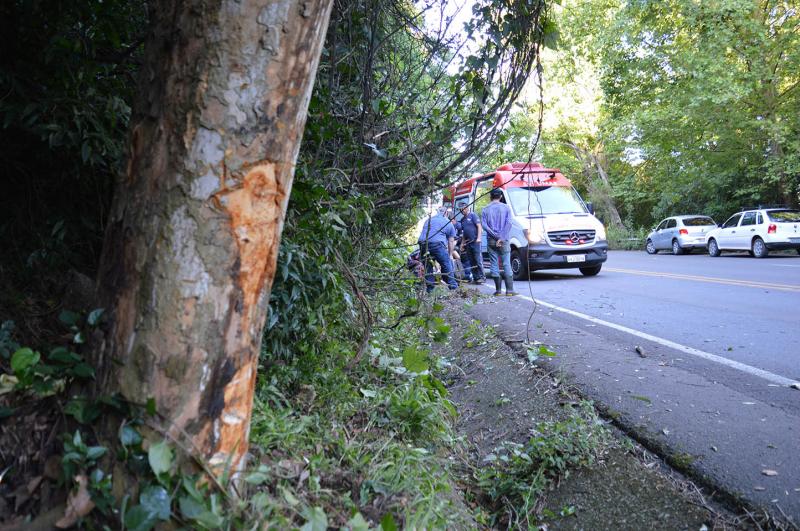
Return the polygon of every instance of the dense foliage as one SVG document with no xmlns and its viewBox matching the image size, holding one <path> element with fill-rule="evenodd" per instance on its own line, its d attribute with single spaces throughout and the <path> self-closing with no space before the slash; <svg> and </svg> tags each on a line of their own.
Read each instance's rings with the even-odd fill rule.
<svg viewBox="0 0 800 531">
<path fill-rule="evenodd" d="M 358 356 L 362 354 L 374 320 L 369 305 L 396 288 L 396 262 L 391 262 L 391 255 L 409 253 L 400 241 L 420 216 L 419 202 L 475 168 L 500 131 L 537 58 L 549 27 L 541 1 L 520 6 L 490 1 L 477 3 L 463 32 L 448 25 L 443 5 L 436 1 L 413 5 L 403 1 L 381 2 L 360 0 L 336 2 L 309 110 L 308 120 L 292 193 L 265 338 L 265 364 L 314 354 L 323 345 L 316 336 L 325 337 L 339 324 L 335 337 L 352 339 Z M 378 247 L 391 247 L 389 257 L 375 253 Z"/>
<path fill-rule="evenodd" d="M 800 191 L 800 96 L 800 3 L 792 1 L 760 0 L 725 0 L 707 3 L 688 0 L 647 1 L 593 0 L 583 2 L 565 2 L 556 15 L 561 37 L 559 52 L 545 61 L 545 95 L 551 120 L 546 123 L 543 156 L 548 163 L 562 166 L 582 177 L 586 159 L 596 162 L 608 175 L 608 191 L 628 226 L 648 225 L 663 216 L 702 211 L 720 221 L 746 204 L 797 204 Z M 589 114 L 575 112 L 589 103 Z M 600 176 L 592 173 L 587 185 Z"/>
<path fill-rule="evenodd" d="M 35 457 L 20 448 L 13 451 L 21 463 L 0 487 L 3 495 L 40 473 L 48 456 L 64 464 L 47 479 L 65 488 L 58 499 L 77 511 L 73 521 L 85 516 L 115 528 L 148 529 L 170 517 L 197 528 L 242 527 L 265 518 L 279 526 L 306 524 L 315 530 L 333 523 L 363 530 L 367 519 L 393 529 L 394 519 L 421 528 L 457 526 L 471 515 L 445 497 L 454 481 L 443 449 L 452 444 L 452 410 L 430 354 L 430 341 L 445 339 L 448 330 L 433 305 L 417 300 L 403 263 L 408 250 L 403 238 L 420 213 L 421 201 L 473 169 L 502 129 L 552 27 L 541 0 L 519 4 L 495 0 L 477 1 L 462 28 L 451 25 L 443 2 L 346 0 L 336 1 L 312 101 L 292 192 L 264 336 L 261 370 L 251 432 L 254 454 L 260 458 L 246 477 L 241 504 L 226 495 L 233 487 L 228 473 L 197 489 L 197 478 L 178 468 L 174 454 L 193 450 L 163 436 L 149 419 L 158 415 L 154 403 L 126 408 L 110 397 L 91 400 L 66 388 L 93 377 L 86 341 L 104 314 L 98 309 L 79 317 L 65 335 L 62 308 L 91 310 L 92 285 L 115 178 L 124 161 L 127 129 L 149 14 L 146 2 L 15 0 L 0 6 L 4 55 L 0 61 L 0 152 L 10 177 L 1 199 L 0 235 L 8 245 L 0 260 L 0 368 L 4 374 L 0 415 L 25 432 L 27 421 L 52 426 Z M 91 428 L 111 410 L 126 417 L 116 441 L 100 440 Z M 117 476 L 134 471 L 139 488 L 112 485 L 108 458 L 113 452 Z M 54 501 L 39 498 L 41 506 L 21 500 L 18 516 L 34 514 Z"/>
<path fill-rule="evenodd" d="M 34 271 L 67 265 L 91 273 L 94 269 L 102 240 L 102 228 L 111 197 L 114 173 L 122 161 L 125 137 L 148 13 L 144 2 L 96 0 L 69 2 L 54 0 L 13 0 L 0 4 L 0 40 L 3 51 L 0 62 L 0 155 L 4 168 L 4 187 L 0 199 L 0 236 L 6 245 L 0 263 L 6 273 L 32 267 Z"/>
</svg>

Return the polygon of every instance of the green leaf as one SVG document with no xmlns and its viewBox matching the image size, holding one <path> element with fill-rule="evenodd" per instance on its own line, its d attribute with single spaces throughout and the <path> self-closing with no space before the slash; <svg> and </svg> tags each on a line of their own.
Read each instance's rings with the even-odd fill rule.
<svg viewBox="0 0 800 531">
<path fill-rule="evenodd" d="M 99 323 L 104 313 L 104 308 L 98 308 L 91 311 L 87 317 L 87 324 L 92 327 L 96 327 Z"/>
<path fill-rule="evenodd" d="M 266 467 L 262 465 L 258 470 L 246 476 L 244 480 L 246 482 L 253 485 L 257 485 L 261 484 L 265 482 L 269 479 L 269 475 Z"/>
<path fill-rule="evenodd" d="M 95 485 L 99 484 L 103 479 L 105 476 L 104 472 L 99 468 L 96 468 L 91 472 L 90 477 L 90 482 Z"/>
<path fill-rule="evenodd" d="M 120 441 L 123 446 L 128 446 L 137 445 L 141 443 L 142 437 L 136 429 L 129 425 L 123 425 L 120 430 L 119 437 Z"/>
<path fill-rule="evenodd" d="M 152 397 L 151 397 L 147 399 L 146 406 L 146 410 L 149 415 L 154 416 L 156 413 L 156 403 L 154 398 Z"/>
<path fill-rule="evenodd" d="M 216 529 L 223 525 L 223 519 L 206 508 L 206 506 L 190 497 L 184 496 L 179 499 L 179 509 L 184 517 L 191 519 L 209 529 Z"/>
<path fill-rule="evenodd" d="M 543 356 L 550 357 L 554 357 L 558 354 L 545 346 L 544 345 L 540 345 L 538 349 L 538 353 Z"/>
<path fill-rule="evenodd" d="M 179 508 L 183 516 L 187 518 L 194 519 L 198 518 L 203 512 L 207 511 L 207 508 L 200 501 L 188 496 L 179 497 Z"/>
<path fill-rule="evenodd" d="M 381 520 L 380 524 L 382 531 L 397 531 L 397 525 L 392 514 L 387 512 Z"/>
<path fill-rule="evenodd" d="M 167 520 L 170 516 L 171 499 L 168 492 L 162 486 L 150 486 L 143 490 L 139 497 L 140 505 L 160 520 Z"/>
<path fill-rule="evenodd" d="M 107 448 L 102 446 L 93 446 L 88 448 L 86 454 L 87 459 L 92 460 L 92 461 L 96 460 L 107 452 Z"/>
<path fill-rule="evenodd" d="M 369 531 L 370 528 L 368 523 L 361 514 L 360 512 L 354 515 L 345 525 L 352 531 Z"/>
<path fill-rule="evenodd" d="M 65 347 L 58 347 L 51 350 L 47 358 L 51 361 L 68 365 L 71 365 L 76 363 L 82 361 L 82 357 L 78 354 L 70 351 Z"/>
<path fill-rule="evenodd" d="M 269 496 L 264 492 L 259 492 L 250 498 L 250 504 L 253 509 L 258 512 L 263 512 L 270 502 Z"/>
<path fill-rule="evenodd" d="M 76 326 L 79 321 L 81 317 L 78 313 L 66 310 L 59 313 L 59 320 L 64 324 L 68 326 Z"/>
<path fill-rule="evenodd" d="M 300 502 L 289 489 L 281 485 L 278 487 L 282 494 L 285 500 L 289 505 L 294 507 L 300 503 Z"/>
<path fill-rule="evenodd" d="M 14 373 L 18 376 L 24 373 L 32 366 L 40 361 L 41 355 L 31 349 L 26 347 L 18 350 L 14 353 L 11 359 L 11 367 Z"/>
<path fill-rule="evenodd" d="M 328 526 L 328 520 L 324 510 L 320 507 L 315 507 L 309 508 L 303 511 L 303 516 L 308 521 L 301 527 L 301 531 L 326 531 Z"/>
<path fill-rule="evenodd" d="M 361 387 L 360 391 L 364 397 L 369 398 L 374 398 L 377 396 L 377 392 L 373 390 L 362 388 Z"/>
<path fill-rule="evenodd" d="M 447 390 L 443 383 L 438 379 L 430 375 L 424 376 L 423 383 L 427 388 L 437 392 L 438 395 L 443 398 L 447 396 Z"/>
<path fill-rule="evenodd" d="M 64 409 L 64 412 L 72 416 L 81 424 L 89 424 L 98 418 L 101 412 L 99 407 L 95 403 L 88 400 L 84 397 L 80 397 L 72 400 L 67 403 Z"/>
<path fill-rule="evenodd" d="M 402 357 L 403 361 L 403 365 L 409 372 L 420 373 L 428 370 L 429 366 L 427 359 L 428 357 L 426 352 L 418 350 L 412 347 L 406 347 L 403 352 Z"/>
<path fill-rule="evenodd" d="M 152 529 L 157 521 L 155 515 L 140 505 L 137 505 L 127 511 L 124 518 L 124 524 L 127 531 L 148 531 Z"/>
<path fill-rule="evenodd" d="M 94 368 L 86 363 L 82 362 L 77 364 L 72 368 L 70 372 L 75 376 L 79 378 L 93 378 L 95 374 Z"/>
<path fill-rule="evenodd" d="M 73 337 L 72 341 L 76 344 L 83 344 L 86 342 L 86 338 L 83 332 L 84 331 L 78 331 Z"/>
<path fill-rule="evenodd" d="M 199 501 L 203 501 L 204 498 L 202 493 L 198 489 L 196 485 L 196 481 L 193 477 L 183 476 L 182 479 L 182 485 L 184 489 L 194 500 Z"/>
<path fill-rule="evenodd" d="M 165 441 L 162 441 L 158 443 L 152 444 L 148 450 L 148 460 L 152 470 L 157 475 L 167 472 L 170 470 L 172 462 L 172 451 Z"/>
</svg>

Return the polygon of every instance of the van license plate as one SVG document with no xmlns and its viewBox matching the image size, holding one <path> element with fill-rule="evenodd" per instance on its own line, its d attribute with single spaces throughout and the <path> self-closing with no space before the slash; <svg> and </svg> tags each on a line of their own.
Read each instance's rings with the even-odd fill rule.
<svg viewBox="0 0 800 531">
<path fill-rule="evenodd" d="M 566 255 L 566 260 L 568 263 L 585 262 L 586 260 L 586 255 L 581 254 L 579 255 Z"/>
</svg>

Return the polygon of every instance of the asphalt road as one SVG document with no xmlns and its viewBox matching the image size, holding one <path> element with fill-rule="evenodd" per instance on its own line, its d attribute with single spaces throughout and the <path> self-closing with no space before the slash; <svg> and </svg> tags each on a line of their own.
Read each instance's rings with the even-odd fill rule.
<svg viewBox="0 0 800 531">
<path fill-rule="evenodd" d="M 751 504 L 767 508 L 777 515 L 783 513 L 800 524 L 800 390 L 791 386 L 800 384 L 800 255 L 780 254 L 761 260 L 734 254 L 713 258 L 706 255 L 648 255 L 643 252 L 612 252 L 598 277 L 584 278 L 576 269 L 534 273 L 533 282 L 515 282 L 520 298 L 498 298 L 471 308 L 473 315 L 496 325 L 499 335 L 509 341 L 540 341 L 558 354 L 545 362 L 564 372 L 572 381 L 640 439 L 663 452 L 703 481 Z M 484 284 L 483 292 L 494 291 Z"/>
</svg>

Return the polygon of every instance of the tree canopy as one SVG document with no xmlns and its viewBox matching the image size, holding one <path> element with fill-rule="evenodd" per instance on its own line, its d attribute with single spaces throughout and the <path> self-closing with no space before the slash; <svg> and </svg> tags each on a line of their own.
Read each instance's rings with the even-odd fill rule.
<svg viewBox="0 0 800 531">
<path fill-rule="evenodd" d="M 800 80 L 800 16 L 798 3 L 772 0 L 727 0 L 700 2 L 690 0 L 644 1 L 593 0 L 565 2 L 555 12 L 560 34 L 558 52 L 546 64 L 545 96 L 561 101 L 572 91 L 593 86 L 593 77 L 600 81 L 599 87 L 585 95 L 596 100 L 594 120 L 582 120 L 572 113 L 550 122 L 544 137 L 543 157 L 556 165 L 569 163 L 551 149 L 570 137 L 587 153 L 600 148 L 608 170 L 612 196 L 630 225 L 647 225 L 662 216 L 688 212 L 702 212 L 720 218 L 748 204 L 797 204 L 800 181 L 800 125 L 798 84 Z"/>
</svg>

